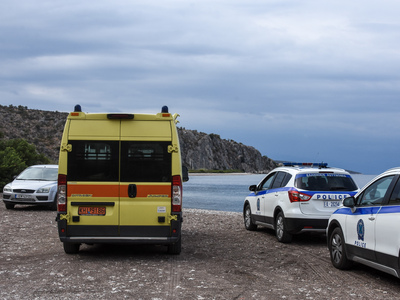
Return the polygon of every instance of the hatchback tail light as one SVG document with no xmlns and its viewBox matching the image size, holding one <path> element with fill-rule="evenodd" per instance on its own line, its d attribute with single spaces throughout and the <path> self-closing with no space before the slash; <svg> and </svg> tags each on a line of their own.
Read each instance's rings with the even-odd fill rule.
<svg viewBox="0 0 400 300">
<path fill-rule="evenodd" d="M 288 191 L 290 202 L 305 202 L 310 200 L 311 198 L 311 196 L 303 193 L 301 193 L 296 190 L 292 190 Z"/>
</svg>

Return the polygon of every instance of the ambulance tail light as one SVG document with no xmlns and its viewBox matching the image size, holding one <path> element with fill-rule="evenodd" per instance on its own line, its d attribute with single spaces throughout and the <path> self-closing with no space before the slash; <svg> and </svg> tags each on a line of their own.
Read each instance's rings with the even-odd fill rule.
<svg viewBox="0 0 400 300">
<path fill-rule="evenodd" d="M 173 176 L 172 181 L 172 212 L 181 212 L 182 206 L 182 183 L 180 175 L 175 175 L 177 176 Z"/>
<path fill-rule="evenodd" d="M 59 174 L 58 177 L 58 183 L 57 200 L 57 204 L 58 212 L 66 212 L 67 210 L 67 176 L 62 174 Z"/>
<path fill-rule="evenodd" d="M 296 190 L 291 190 L 289 191 L 288 192 L 289 198 L 291 203 L 296 202 L 305 202 L 310 200 L 311 198 L 312 197 L 306 194 L 301 193 Z"/>
</svg>

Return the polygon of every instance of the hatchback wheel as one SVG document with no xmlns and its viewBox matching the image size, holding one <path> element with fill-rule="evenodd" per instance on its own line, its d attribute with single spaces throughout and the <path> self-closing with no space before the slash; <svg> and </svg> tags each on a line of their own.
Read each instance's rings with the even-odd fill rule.
<svg viewBox="0 0 400 300">
<path fill-rule="evenodd" d="M 15 205 L 16 204 L 6 203 L 5 204 L 6 209 L 14 209 Z"/>
<path fill-rule="evenodd" d="M 328 245 L 330 253 L 330 255 L 333 266 L 339 269 L 348 269 L 351 265 L 352 263 L 347 257 L 345 249 L 345 242 L 343 236 L 342 230 L 338 227 L 333 230 L 333 231 L 330 236 L 328 241 Z"/>
<path fill-rule="evenodd" d="M 257 225 L 253 223 L 252 219 L 251 218 L 251 209 L 249 204 L 247 204 L 244 210 L 243 216 L 244 218 L 244 224 L 246 229 L 250 231 L 254 231 L 257 229 Z"/>
<path fill-rule="evenodd" d="M 292 234 L 288 233 L 286 227 L 286 223 L 284 215 L 282 212 L 279 212 L 276 218 L 275 223 L 275 230 L 276 236 L 278 241 L 284 243 L 290 243 L 292 239 Z"/>
</svg>

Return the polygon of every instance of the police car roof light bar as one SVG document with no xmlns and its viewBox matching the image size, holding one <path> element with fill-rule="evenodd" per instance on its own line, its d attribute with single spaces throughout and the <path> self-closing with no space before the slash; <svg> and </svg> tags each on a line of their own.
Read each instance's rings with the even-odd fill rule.
<svg viewBox="0 0 400 300">
<path fill-rule="evenodd" d="M 289 162 L 284 162 L 283 165 L 286 166 L 295 166 L 299 167 L 302 166 L 317 167 L 321 168 L 325 168 L 329 165 L 326 163 L 305 163 Z"/>
</svg>

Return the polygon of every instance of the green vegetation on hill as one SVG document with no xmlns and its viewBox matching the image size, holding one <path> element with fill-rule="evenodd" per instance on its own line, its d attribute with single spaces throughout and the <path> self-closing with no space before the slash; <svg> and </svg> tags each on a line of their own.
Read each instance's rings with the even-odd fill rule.
<svg viewBox="0 0 400 300">
<path fill-rule="evenodd" d="M 0 140 L 0 188 L 2 189 L 5 185 L 13 180 L 13 177 L 17 175 L 22 171 L 29 166 L 37 164 L 46 164 L 50 163 L 50 160 L 42 154 L 38 153 L 35 146 L 29 143 L 23 139 L 14 139 L 12 140 Z"/>
</svg>

